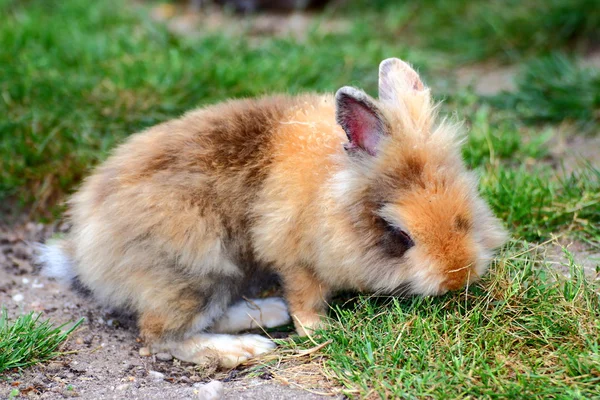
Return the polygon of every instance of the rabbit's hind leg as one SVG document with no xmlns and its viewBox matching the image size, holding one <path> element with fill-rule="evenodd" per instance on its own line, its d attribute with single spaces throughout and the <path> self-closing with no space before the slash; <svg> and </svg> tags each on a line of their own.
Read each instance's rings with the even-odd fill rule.
<svg viewBox="0 0 600 400">
<path fill-rule="evenodd" d="M 185 294 L 179 295 L 178 300 L 168 302 L 168 310 L 153 309 L 142 313 L 139 322 L 141 334 L 150 345 L 153 352 L 167 351 L 180 360 L 201 364 L 216 360 L 222 367 L 231 368 L 254 357 L 272 350 L 276 345 L 269 339 L 256 334 L 236 335 L 203 332 L 212 325 L 215 332 L 234 332 L 254 328 L 258 326 L 267 327 L 277 326 L 289 322 L 289 315 L 284 301 L 279 298 L 261 299 L 240 302 L 228 308 L 230 296 L 214 296 L 205 302 L 197 291 L 189 291 Z M 221 295 L 224 290 L 217 290 Z"/>
</svg>

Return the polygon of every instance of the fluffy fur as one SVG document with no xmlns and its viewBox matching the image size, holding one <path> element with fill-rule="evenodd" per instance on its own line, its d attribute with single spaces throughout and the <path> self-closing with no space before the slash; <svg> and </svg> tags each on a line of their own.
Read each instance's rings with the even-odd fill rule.
<svg viewBox="0 0 600 400">
<path fill-rule="evenodd" d="M 49 271 L 66 278 L 75 277 L 103 302 L 137 311 L 142 335 L 154 349 L 167 349 L 183 360 L 199 362 L 206 358 L 206 349 L 212 349 L 223 365 L 230 366 L 273 347 L 256 335 L 233 337 L 219 333 L 286 322 L 287 313 L 276 300 L 253 303 L 275 317 L 262 319 L 238 301 L 248 278 L 267 270 L 280 275 L 291 314 L 300 335 L 319 325 L 328 296 L 337 289 L 355 289 L 372 292 L 436 295 L 460 288 L 484 274 L 494 250 L 504 242 L 506 234 L 477 192 L 475 177 L 466 170 L 460 155 L 460 140 L 456 127 L 443 121 L 436 125 L 436 113 L 428 91 L 410 65 L 393 58 L 381 63 L 379 101 L 354 88 L 341 88 L 336 95 L 275 96 L 252 100 L 235 100 L 203 108 L 133 136 L 89 177 L 70 201 L 69 217 L 74 227 L 65 241 L 46 248 L 43 258 Z M 201 333 L 213 327 L 213 333 Z"/>
</svg>

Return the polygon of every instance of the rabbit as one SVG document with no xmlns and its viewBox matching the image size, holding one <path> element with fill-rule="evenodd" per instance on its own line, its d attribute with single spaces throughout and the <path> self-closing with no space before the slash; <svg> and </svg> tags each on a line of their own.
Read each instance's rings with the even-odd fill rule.
<svg viewBox="0 0 600 400">
<path fill-rule="evenodd" d="M 414 68 L 398 58 L 382 60 L 379 69 L 379 99 L 353 87 L 343 87 L 333 94 L 274 95 L 255 99 L 231 100 L 189 112 L 182 117 L 134 134 L 100 165 L 69 200 L 67 214 L 73 228 L 64 239 L 43 246 L 40 256 L 46 274 L 68 282 L 79 281 L 101 302 L 135 312 L 141 336 L 153 352 L 167 351 L 180 360 L 199 363 L 215 358 L 223 368 L 232 367 L 275 348 L 274 342 L 258 334 L 238 334 L 256 327 L 269 328 L 293 322 L 299 335 L 306 335 L 323 326 L 328 300 L 335 291 L 346 290 L 385 294 L 438 295 L 461 288 L 483 276 L 496 251 L 507 240 L 507 232 L 478 193 L 476 176 L 466 168 L 460 154 L 461 140 L 459 125 L 437 120 L 435 103 Z M 240 297 L 250 279 L 266 271 L 278 274 L 286 298 L 246 299 Z"/>
</svg>

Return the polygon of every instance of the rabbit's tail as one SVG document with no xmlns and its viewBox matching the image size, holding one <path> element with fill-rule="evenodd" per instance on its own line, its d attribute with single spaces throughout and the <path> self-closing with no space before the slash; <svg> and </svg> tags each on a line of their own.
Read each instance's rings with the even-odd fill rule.
<svg viewBox="0 0 600 400">
<path fill-rule="evenodd" d="M 76 281 L 77 275 L 73 258 L 69 250 L 70 246 L 68 241 L 63 239 L 51 241 L 47 244 L 38 244 L 36 251 L 36 263 L 41 266 L 41 271 L 43 275 L 54 278 L 67 284 L 72 284 Z"/>
</svg>

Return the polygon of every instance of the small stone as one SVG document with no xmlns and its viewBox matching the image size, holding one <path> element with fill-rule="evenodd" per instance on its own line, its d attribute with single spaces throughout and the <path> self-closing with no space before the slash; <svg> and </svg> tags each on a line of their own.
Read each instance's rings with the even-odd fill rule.
<svg viewBox="0 0 600 400">
<path fill-rule="evenodd" d="M 23 295 L 19 293 L 20 294 L 14 294 L 16 295 L 12 296 L 12 300 L 15 302 L 20 302 L 24 300 L 24 296 Z"/>
<path fill-rule="evenodd" d="M 155 356 L 157 360 L 162 361 L 170 361 L 174 358 L 173 357 L 171 354 L 162 352 L 161 353 L 157 353 Z"/>
<path fill-rule="evenodd" d="M 45 389 L 47 386 L 45 382 L 45 378 L 44 378 L 43 374 L 37 374 L 31 382 L 31 385 L 35 387 L 37 389 Z"/>
<path fill-rule="evenodd" d="M 84 342 L 83 338 L 79 337 L 77 337 L 75 341 L 77 345 L 78 343 L 79 345 L 83 344 Z"/>
<path fill-rule="evenodd" d="M 14 254 L 16 258 L 23 260 L 29 259 L 30 258 L 32 254 L 32 250 L 24 243 L 18 243 L 14 245 L 13 246 L 13 254 Z"/>
<path fill-rule="evenodd" d="M 152 380 L 156 381 L 160 381 L 165 379 L 165 375 L 164 374 L 157 371 L 151 371 L 153 370 L 149 371 L 148 375 Z"/>
<path fill-rule="evenodd" d="M 70 369 L 75 372 L 78 373 L 83 373 L 87 371 L 89 365 L 85 362 L 72 362 L 70 365 Z"/>
<path fill-rule="evenodd" d="M 265 380 L 269 380 L 273 378 L 273 375 L 268 371 L 266 372 L 265 372 L 260 375 L 259 374 L 259 378 Z"/>
<path fill-rule="evenodd" d="M 68 232 L 71 226 L 68 222 L 62 222 L 58 227 L 58 231 L 63 233 Z"/>
<path fill-rule="evenodd" d="M 224 388 L 222 382 L 217 380 L 213 380 L 205 384 L 194 384 L 193 387 L 198 389 L 197 398 L 204 400 L 217 400 L 221 399 L 224 393 Z"/>
<path fill-rule="evenodd" d="M 22 278 L 22 282 L 23 284 L 27 284 L 31 281 L 27 278 Z"/>
<path fill-rule="evenodd" d="M 33 289 L 37 289 L 44 288 L 44 284 L 39 282 L 38 279 L 35 279 L 31 286 Z"/>
<path fill-rule="evenodd" d="M 116 386 L 116 390 L 122 391 L 127 390 L 130 386 L 130 384 L 126 383 Z"/>
<path fill-rule="evenodd" d="M 147 357 L 151 355 L 150 349 L 147 347 L 141 347 L 139 350 L 139 355 L 142 357 Z"/>
<path fill-rule="evenodd" d="M 35 301 L 31 303 L 30 306 L 33 310 L 37 312 L 41 312 L 45 310 L 45 308 L 43 304 L 39 301 Z"/>
<path fill-rule="evenodd" d="M 63 368 L 63 364 L 58 362 L 50 362 L 46 367 L 46 371 L 50 373 L 55 373 L 57 372 Z"/>
</svg>

